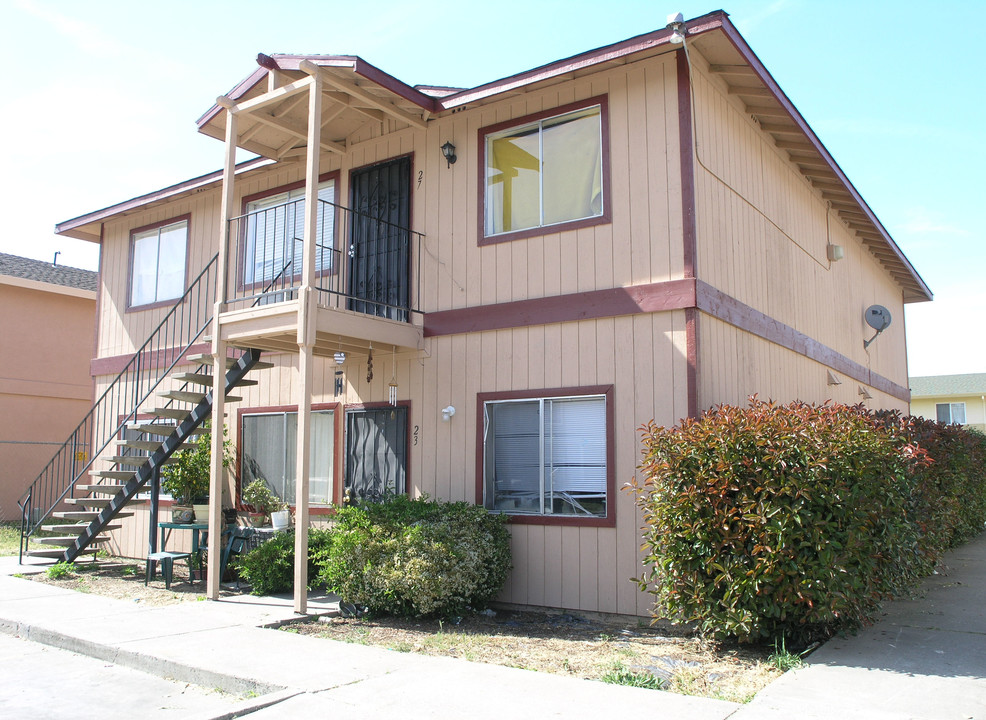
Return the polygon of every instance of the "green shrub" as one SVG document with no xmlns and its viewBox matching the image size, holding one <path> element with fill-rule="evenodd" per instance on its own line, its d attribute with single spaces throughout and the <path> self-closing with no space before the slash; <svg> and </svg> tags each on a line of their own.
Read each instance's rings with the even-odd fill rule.
<svg viewBox="0 0 986 720">
<path fill-rule="evenodd" d="M 398 496 L 381 503 L 368 503 L 340 509 L 335 527 L 330 531 L 331 541 L 319 558 L 320 581 L 346 601 L 375 612 L 407 616 L 450 615 L 484 607 L 501 589 L 510 566 L 509 535 L 503 516 L 489 514 L 484 508 L 465 503 L 441 503 Z"/>
<path fill-rule="evenodd" d="M 277 533 L 269 540 L 239 557 L 234 564 L 239 574 L 251 587 L 251 595 L 266 595 L 293 591 L 294 584 L 295 534 L 292 530 Z M 324 557 L 327 545 L 330 541 L 329 532 L 323 529 L 310 529 L 309 534 L 309 562 L 308 569 L 309 587 L 314 587 L 318 580 L 318 569 L 315 558 Z"/>
<path fill-rule="evenodd" d="M 66 578 L 72 575 L 74 571 L 74 566 L 70 563 L 60 561 L 46 569 L 46 576 L 50 579 L 57 580 Z"/>
<path fill-rule="evenodd" d="M 921 535 L 920 545 L 922 555 L 929 570 L 945 551 L 968 541 L 982 532 L 986 521 L 986 437 L 977 431 L 954 424 L 947 424 L 913 416 L 903 417 L 897 412 L 882 411 L 876 414 L 885 425 L 902 434 L 912 443 L 918 445 L 928 454 L 929 462 L 912 467 L 913 495 L 913 510 Z"/>
<path fill-rule="evenodd" d="M 644 460 L 640 468 L 645 483 L 634 488 L 644 516 L 645 570 L 638 585 L 655 595 L 659 612 L 669 618 L 694 623 L 703 634 L 749 641 L 786 637 L 798 641 L 859 625 L 871 616 L 880 601 L 909 586 L 923 567 L 913 515 L 910 472 L 923 455 L 898 428 L 878 423 L 863 407 L 796 403 L 780 406 L 752 398 L 748 408 L 720 406 L 676 428 L 643 427 Z"/>
</svg>

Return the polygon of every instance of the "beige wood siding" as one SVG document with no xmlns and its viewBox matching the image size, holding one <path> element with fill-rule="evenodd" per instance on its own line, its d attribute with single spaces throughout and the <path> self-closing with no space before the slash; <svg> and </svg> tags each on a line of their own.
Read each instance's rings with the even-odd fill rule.
<svg viewBox="0 0 986 720">
<path fill-rule="evenodd" d="M 698 58 L 694 78 L 695 106 L 695 164 L 698 228 L 697 276 L 721 291 L 816 340 L 903 387 L 907 385 L 902 291 L 787 157 L 751 119 L 735 96 L 728 96 L 721 81 L 700 71 L 701 62 Z M 862 319 L 865 309 L 874 303 L 888 307 L 895 322 L 867 351 L 862 342 L 874 334 Z M 829 242 L 843 246 L 846 257 L 834 263 L 827 260 L 826 247 Z M 714 364 L 717 360 L 703 351 L 703 357 Z M 736 395 L 730 388 L 723 388 L 730 397 Z"/>
</svg>

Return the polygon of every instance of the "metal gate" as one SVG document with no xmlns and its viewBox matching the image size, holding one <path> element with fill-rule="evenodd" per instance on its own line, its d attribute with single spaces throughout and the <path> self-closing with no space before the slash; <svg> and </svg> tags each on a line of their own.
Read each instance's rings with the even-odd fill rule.
<svg viewBox="0 0 986 720">
<path fill-rule="evenodd" d="M 399 407 L 353 410 L 346 412 L 346 467 L 345 492 L 351 501 L 362 500 L 378 501 L 389 495 L 406 493 L 407 427 L 407 407 Z"/>
</svg>

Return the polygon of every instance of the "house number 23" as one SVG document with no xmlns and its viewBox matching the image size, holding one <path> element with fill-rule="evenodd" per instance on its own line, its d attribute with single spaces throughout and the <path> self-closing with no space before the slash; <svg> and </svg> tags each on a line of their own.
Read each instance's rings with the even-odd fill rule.
<svg viewBox="0 0 986 720">
<path fill-rule="evenodd" d="M 417 446 L 418 444 L 418 440 L 419 426 L 415 425 L 413 429 L 413 446 Z"/>
</svg>

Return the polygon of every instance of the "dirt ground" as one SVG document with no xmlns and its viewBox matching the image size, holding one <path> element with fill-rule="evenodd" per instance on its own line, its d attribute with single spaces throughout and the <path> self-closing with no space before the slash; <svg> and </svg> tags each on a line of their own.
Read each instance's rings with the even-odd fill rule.
<svg viewBox="0 0 986 720">
<path fill-rule="evenodd" d="M 782 673 L 768 662 L 769 650 L 712 643 L 664 628 L 650 627 L 645 621 L 616 624 L 562 612 L 544 613 L 500 609 L 458 620 L 329 617 L 286 625 L 284 631 L 348 642 L 380 646 L 403 652 L 418 652 L 590 679 L 648 686 L 685 694 L 703 696 L 744 703 Z M 204 582 L 189 582 L 185 563 L 176 564 L 174 581 L 168 591 L 160 575 L 145 587 L 143 563 L 103 560 L 94 564 L 78 564 L 69 576 L 55 580 L 42 573 L 30 577 L 36 581 L 152 606 L 204 600 Z M 224 598 L 238 593 L 231 590 L 223 590 Z"/>
</svg>

